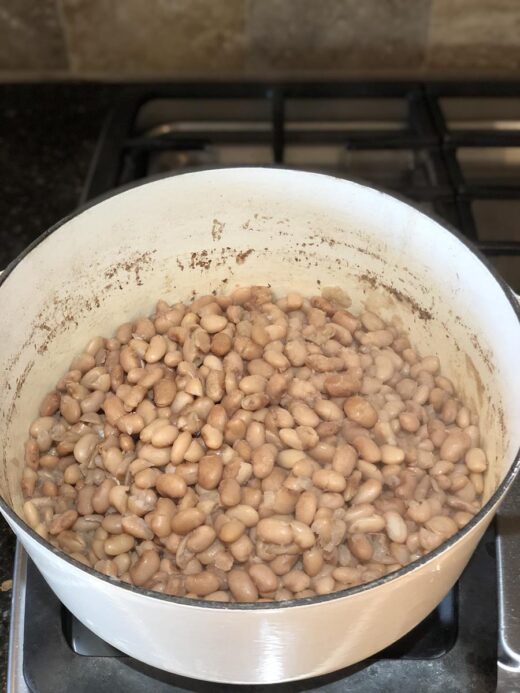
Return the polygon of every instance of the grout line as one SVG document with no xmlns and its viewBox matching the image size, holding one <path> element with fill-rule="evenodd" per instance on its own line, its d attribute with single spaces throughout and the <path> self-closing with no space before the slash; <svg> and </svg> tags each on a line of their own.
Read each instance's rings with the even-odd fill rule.
<svg viewBox="0 0 520 693">
<path fill-rule="evenodd" d="M 0 83 L 12 83 L 72 81 L 87 81 L 129 83 L 157 82 L 161 83 L 208 82 L 219 83 L 229 81 L 233 82 L 256 81 L 268 82 L 301 81 L 324 81 L 329 82 L 350 80 L 362 82 L 368 80 L 372 82 L 398 81 L 451 82 L 479 83 L 495 80 L 518 85 L 518 70 L 507 71 L 481 68 L 478 73 L 457 69 L 439 69 L 433 70 L 424 67 L 405 69 L 379 69 L 309 70 L 258 70 L 252 69 L 215 71 L 211 69 L 194 71 L 187 69 L 173 72 L 168 70 L 151 72 L 105 71 L 82 70 L 70 65 L 68 69 L 46 70 L 4 70 L 0 69 Z"/>
</svg>

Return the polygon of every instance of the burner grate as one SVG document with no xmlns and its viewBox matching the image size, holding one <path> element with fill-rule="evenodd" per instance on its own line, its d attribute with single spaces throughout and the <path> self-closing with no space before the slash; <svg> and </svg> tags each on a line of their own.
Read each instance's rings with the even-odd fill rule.
<svg viewBox="0 0 520 693">
<path fill-rule="evenodd" d="M 307 83 L 187 84 L 130 87 L 108 119 L 83 196 L 83 201 L 151 176 L 214 167 L 243 165 L 284 166 L 363 180 L 409 198 L 429 212 L 439 215 L 476 243 L 516 290 L 520 291 L 520 277 L 516 265 L 520 250 L 520 230 L 511 221 L 511 209 L 520 197 L 520 87 L 515 83 L 483 84 L 401 83 L 312 82 Z"/>
</svg>

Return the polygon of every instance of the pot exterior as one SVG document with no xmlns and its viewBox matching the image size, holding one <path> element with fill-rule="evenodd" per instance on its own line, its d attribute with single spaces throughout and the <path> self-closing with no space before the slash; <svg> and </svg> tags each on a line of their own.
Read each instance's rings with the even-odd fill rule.
<svg viewBox="0 0 520 693">
<path fill-rule="evenodd" d="M 28 535 L 20 526 L 9 523 L 50 586 L 65 606 L 92 631 L 123 652 L 152 666 L 180 675 L 212 681 L 237 684 L 274 683 L 316 676 L 337 670 L 363 660 L 384 648 L 409 631 L 436 607 L 459 577 L 494 514 L 491 510 L 473 530 L 437 558 L 398 578 L 361 592 L 323 602 L 286 608 L 229 610 L 225 608 L 205 608 L 152 598 L 93 577 L 71 563 L 63 561 Z"/>
<path fill-rule="evenodd" d="M 456 582 L 517 470 L 520 441 L 520 368 L 520 324 L 506 291 L 468 247 L 431 218 L 387 194 L 350 182 L 302 172 L 261 169 L 229 169 L 172 177 L 126 191 L 87 209 L 56 228 L 0 279 L 3 331 L 10 339 L 0 340 L 0 480 L 1 510 L 57 596 L 91 630 L 121 650 L 156 667 L 197 678 L 236 683 L 269 683 L 317 675 L 352 664 L 387 646 L 421 621 Z M 152 310 L 158 297 L 171 301 L 186 299 L 193 293 L 225 292 L 249 283 L 270 284 L 278 291 L 298 290 L 307 295 L 320 292 L 325 287 L 338 287 L 349 295 L 355 312 L 368 307 L 408 332 L 421 354 L 438 353 L 446 376 L 451 378 L 462 397 L 479 415 L 490 466 L 485 483 L 486 508 L 455 539 L 403 573 L 339 597 L 332 596 L 288 607 L 202 606 L 119 586 L 117 581 L 99 577 L 66 558 L 42 541 L 9 508 L 21 513 L 20 481 L 23 465 L 23 444 L 43 394 L 50 390 L 73 358 L 94 334 L 109 335 L 118 324 Z"/>
</svg>

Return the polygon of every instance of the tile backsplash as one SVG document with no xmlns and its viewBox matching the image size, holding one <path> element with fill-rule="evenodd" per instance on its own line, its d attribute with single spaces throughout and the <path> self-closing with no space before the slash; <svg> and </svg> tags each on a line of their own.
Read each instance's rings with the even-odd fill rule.
<svg viewBox="0 0 520 693">
<path fill-rule="evenodd" d="M 148 73 L 181 73 L 186 71 L 215 72 L 222 70 L 237 71 L 243 68 L 245 56 L 245 17 L 246 3 L 242 0 L 59 0 L 63 25 L 67 40 L 70 70 L 74 72 L 102 72 L 139 74 Z"/>
<path fill-rule="evenodd" d="M 68 65 L 67 50 L 62 25 L 57 11 L 56 0 L 0 0 L 0 71 L 57 71 L 66 69 Z"/>
<path fill-rule="evenodd" d="M 0 79 L 52 76 L 126 78 L 155 77 L 208 77 L 337 75 L 357 73 L 409 75 L 492 74 L 514 75 L 520 66 L 520 0 L 3 0 L 0 4 Z"/>
<path fill-rule="evenodd" d="M 288 0 L 261 0 L 248 3 L 246 36 L 248 64 L 260 70 L 314 69 L 323 70 L 360 69 L 401 68 L 422 62 L 427 39 L 431 0 Z"/>
</svg>

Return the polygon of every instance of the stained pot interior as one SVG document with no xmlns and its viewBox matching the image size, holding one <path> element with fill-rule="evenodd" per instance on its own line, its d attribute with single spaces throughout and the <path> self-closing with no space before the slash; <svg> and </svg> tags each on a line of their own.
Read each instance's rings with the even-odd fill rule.
<svg viewBox="0 0 520 693">
<path fill-rule="evenodd" d="M 293 289 L 310 296 L 327 287 L 340 287 L 351 299 L 354 312 L 366 306 L 402 327 L 422 354 L 438 354 L 445 373 L 480 417 L 491 466 L 485 485 L 488 498 L 511 464 L 520 443 L 519 371 L 520 331 L 516 314 L 496 280 L 463 243 L 423 214 L 386 194 L 352 183 L 314 174 L 266 169 L 229 169 L 172 177 L 141 186 L 105 200 L 64 223 L 32 249 L 4 279 L 0 289 L 4 334 L 0 344 L 0 427 L 3 445 L 0 467 L 0 493 L 19 514 L 22 499 L 19 486 L 23 460 L 23 444 L 42 397 L 51 388 L 92 335 L 110 335 L 117 325 L 152 310 L 159 296 L 171 302 L 214 291 L 227 292 L 239 284 L 269 284 L 280 293 Z"/>
</svg>

